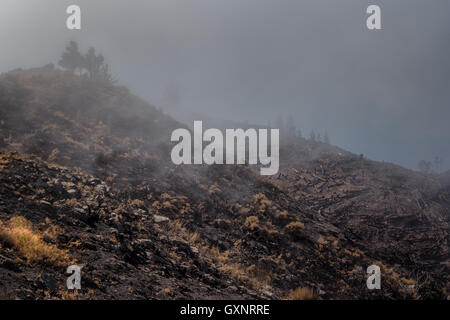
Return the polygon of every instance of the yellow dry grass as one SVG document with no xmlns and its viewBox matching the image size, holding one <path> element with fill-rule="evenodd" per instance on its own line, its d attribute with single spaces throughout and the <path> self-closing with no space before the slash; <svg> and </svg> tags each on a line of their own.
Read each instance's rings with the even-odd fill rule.
<svg viewBox="0 0 450 320">
<path fill-rule="evenodd" d="M 300 287 L 296 289 L 291 291 L 289 294 L 288 299 L 291 300 L 316 300 L 317 298 L 317 296 L 311 289 L 303 287 Z"/>
<path fill-rule="evenodd" d="M 1 154 L 0 155 L 0 171 L 2 171 L 6 166 L 7 168 L 7 166 L 9 162 L 10 161 Z"/>
<path fill-rule="evenodd" d="M 20 253 L 30 263 L 42 263 L 59 266 L 66 266 L 69 262 L 69 258 L 66 250 L 62 250 L 51 244 L 46 243 L 42 238 L 41 234 L 32 226 L 31 222 L 20 216 L 11 218 L 8 222 L 4 224 L 0 222 L 0 241 L 4 243 Z"/>
<path fill-rule="evenodd" d="M 286 228 L 289 232 L 301 232 L 305 228 L 304 224 L 298 221 L 294 222 L 292 222 L 287 225 Z"/>
</svg>

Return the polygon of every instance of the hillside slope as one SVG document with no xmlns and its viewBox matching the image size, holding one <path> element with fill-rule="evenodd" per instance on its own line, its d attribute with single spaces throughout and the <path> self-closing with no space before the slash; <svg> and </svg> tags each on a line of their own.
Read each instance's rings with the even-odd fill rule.
<svg viewBox="0 0 450 320">
<path fill-rule="evenodd" d="M 269 299 L 302 298 L 291 293 L 297 288 L 310 288 L 318 299 L 416 298 L 444 298 L 449 295 L 449 231 L 450 189 L 437 178 L 416 173 L 393 165 L 369 161 L 330 146 L 313 142 L 299 141 L 281 151 L 282 168 L 279 175 L 263 178 L 249 166 L 172 166 L 170 159 L 170 132 L 182 125 L 128 92 L 125 88 L 107 85 L 47 68 L 11 72 L 0 77 L 0 282 L 4 285 L 0 296 L 8 298 L 43 299 L 70 298 L 160 298 L 262 298 Z M 74 296 L 65 289 L 65 267 L 74 262 L 83 265 L 83 289 Z M 366 267 L 375 263 L 382 268 L 383 283 L 381 291 L 369 291 L 366 287 Z M 35 240 L 24 243 L 16 240 L 24 234 Z"/>
</svg>

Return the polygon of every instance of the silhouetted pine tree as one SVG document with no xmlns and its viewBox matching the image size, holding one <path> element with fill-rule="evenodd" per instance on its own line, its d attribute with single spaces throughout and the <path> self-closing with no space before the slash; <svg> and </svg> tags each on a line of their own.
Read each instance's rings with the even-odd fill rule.
<svg viewBox="0 0 450 320">
<path fill-rule="evenodd" d="M 84 64 L 84 59 L 82 55 L 80 53 L 78 48 L 78 44 L 74 41 L 70 41 L 69 45 L 68 45 L 63 53 L 59 62 L 59 65 L 66 70 L 70 71 L 73 75 L 79 68 L 80 75 L 81 74 Z"/>
<path fill-rule="evenodd" d="M 324 137 L 323 141 L 325 142 L 323 143 L 330 144 L 330 141 L 329 136 L 327 131 L 325 131 Z"/>
</svg>

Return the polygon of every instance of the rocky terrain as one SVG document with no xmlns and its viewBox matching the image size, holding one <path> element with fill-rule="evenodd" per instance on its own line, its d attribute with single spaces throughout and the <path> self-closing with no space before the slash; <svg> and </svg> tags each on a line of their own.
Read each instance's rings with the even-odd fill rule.
<svg viewBox="0 0 450 320">
<path fill-rule="evenodd" d="M 418 173 L 390 164 L 371 161 L 323 143 L 301 140 L 293 142 L 281 150 L 281 168 L 279 174 L 269 178 L 260 176 L 256 169 L 248 166 L 175 166 L 171 164 L 169 138 L 173 129 L 184 126 L 123 88 L 67 74 L 47 66 L 39 69 L 14 71 L 0 76 L 0 298 L 9 299 L 343 299 L 445 299 L 450 295 L 449 278 L 449 237 L 450 181 L 447 175 L 437 176 Z M 69 291 L 66 287 L 66 268 L 72 264 L 82 265 L 82 290 Z M 370 291 L 366 286 L 366 268 L 374 263 L 382 268 L 382 289 Z"/>
</svg>

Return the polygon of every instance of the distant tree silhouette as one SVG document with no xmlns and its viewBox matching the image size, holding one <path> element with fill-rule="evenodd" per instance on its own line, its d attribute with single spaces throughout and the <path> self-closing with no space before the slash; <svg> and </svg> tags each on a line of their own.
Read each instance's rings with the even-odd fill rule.
<svg viewBox="0 0 450 320">
<path fill-rule="evenodd" d="M 292 116 L 291 116 L 287 118 L 285 124 L 286 122 L 286 126 L 284 129 L 286 138 L 288 142 L 292 142 L 295 140 L 296 136 L 296 127 L 294 123 L 293 118 Z"/>
<path fill-rule="evenodd" d="M 433 161 L 420 160 L 418 164 L 418 168 L 421 172 L 429 174 L 430 173 L 440 173 L 441 171 L 442 163 L 442 159 L 438 156 L 436 156 L 433 160 Z"/>
<path fill-rule="evenodd" d="M 419 167 L 420 172 L 428 174 L 431 173 L 432 165 L 432 163 L 428 161 L 424 160 L 420 160 L 418 164 L 418 169 Z"/>
<path fill-rule="evenodd" d="M 116 83 L 117 81 L 117 79 L 113 77 L 109 70 L 109 66 L 108 64 L 104 64 L 100 67 L 100 71 L 98 75 L 97 79 L 103 81 L 110 83 Z"/>
<path fill-rule="evenodd" d="M 310 140 L 312 141 L 316 141 L 316 135 L 314 131 L 315 130 L 311 130 L 310 136 Z"/>
<path fill-rule="evenodd" d="M 442 160 L 439 156 L 436 156 L 433 161 L 433 164 L 436 172 L 441 172 Z"/>
<path fill-rule="evenodd" d="M 79 69 L 80 74 L 81 74 L 83 67 L 84 61 L 83 57 L 80 53 L 79 51 L 78 44 L 74 41 L 70 41 L 70 42 L 63 53 L 59 62 L 59 65 L 63 68 L 69 71 L 73 74 Z"/>
<path fill-rule="evenodd" d="M 90 47 L 87 53 L 83 55 L 79 52 L 78 45 L 75 41 L 71 41 L 63 53 L 59 62 L 59 65 L 64 69 L 69 71 L 74 74 L 78 69 L 80 76 L 84 70 L 87 71 L 87 74 L 90 79 L 103 81 L 113 83 L 118 80 L 114 79 L 109 70 L 109 65 L 105 63 L 105 57 L 101 54 L 96 55 L 96 48 Z"/>
<path fill-rule="evenodd" d="M 324 138 L 323 137 L 323 142 L 327 144 L 330 144 L 330 141 L 329 136 L 327 131 L 325 131 Z"/>
<path fill-rule="evenodd" d="M 275 128 L 280 130 L 281 131 L 285 130 L 284 129 L 284 123 L 283 118 L 279 115 L 278 115 L 276 120 L 275 123 Z"/>
<path fill-rule="evenodd" d="M 104 59 L 103 55 L 99 54 L 100 55 L 96 55 L 95 48 L 91 47 L 90 47 L 87 53 L 84 57 L 84 66 L 87 71 L 88 71 L 90 79 L 95 79 L 99 77 L 101 70 L 101 69 L 104 64 Z"/>
</svg>

